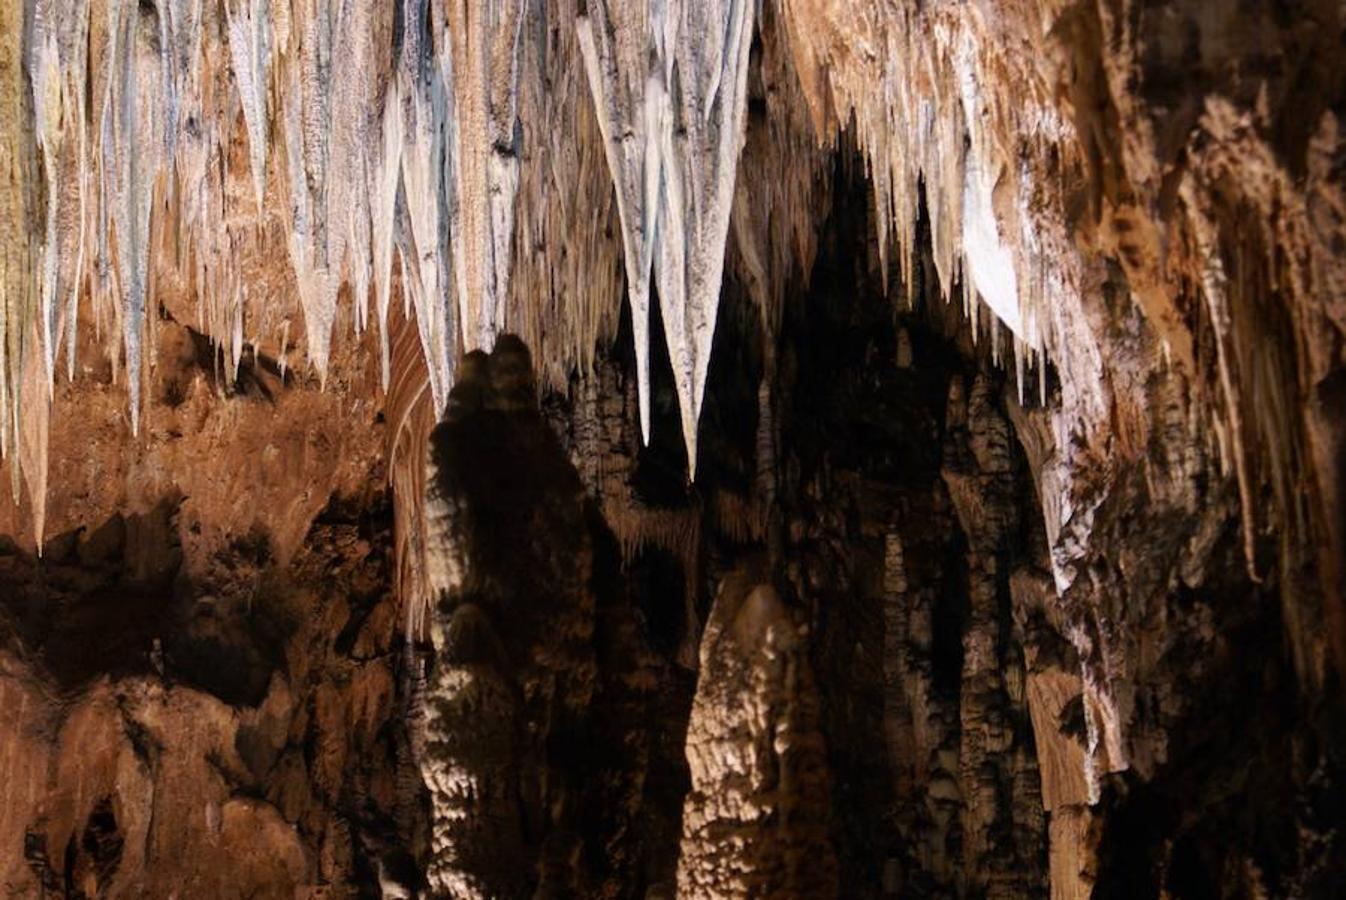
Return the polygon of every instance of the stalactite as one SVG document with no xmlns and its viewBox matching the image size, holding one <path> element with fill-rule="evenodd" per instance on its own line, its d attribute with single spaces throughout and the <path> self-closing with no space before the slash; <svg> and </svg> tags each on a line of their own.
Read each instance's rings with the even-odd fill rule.
<svg viewBox="0 0 1346 900">
<path fill-rule="evenodd" d="M 436 412 L 443 411 L 452 382 L 460 322 L 451 299 L 453 279 L 452 261 L 443 240 L 447 232 L 447 177 L 443 162 L 450 101 L 442 73 L 425 41 L 429 11 L 423 1 L 406 7 L 401 58 L 397 75 L 397 97 L 401 98 L 402 129 L 405 142 L 402 149 L 400 209 L 404 210 L 405 225 L 398 229 L 404 286 L 420 332 Z"/>
<path fill-rule="evenodd" d="M 683 641 L 678 653 L 678 662 L 689 670 L 697 667 L 695 638 L 701 631 L 701 623 L 696 607 L 698 588 L 702 513 L 699 507 L 684 509 L 661 509 L 645 507 L 633 498 L 628 488 L 624 488 L 618 496 L 627 498 L 608 497 L 604 507 L 609 523 L 618 539 L 624 563 L 629 565 L 644 548 L 656 547 L 672 554 L 679 562 L 684 575 L 684 616 Z"/>
<path fill-rule="evenodd" d="M 19 438 L 24 416 L 21 385 L 26 324 L 33 316 L 36 267 L 34 173 L 35 165 L 30 100 L 24 85 L 21 38 L 24 31 L 24 4 L 11 0 L 0 5 L 0 337 L 0 450 L 10 463 L 12 492 L 16 504 L 19 498 Z"/>
<path fill-rule="evenodd" d="M 696 478 L 697 432 L 716 322 L 739 154 L 744 142 L 748 68 L 755 4 L 742 0 L 689 0 L 685 5 L 673 52 L 678 74 L 672 117 L 662 136 L 662 196 L 655 267 L 662 316 L 679 402 L 690 478 Z"/>
<path fill-rule="evenodd" d="M 1180 182 L 1164 187 L 1154 126 L 1127 72 L 1154 79 L 1144 51 L 1157 25 L 1091 9 L 897 7 L 782 0 L 765 4 L 708 0 L 661 4 L 486 2 L 404 4 L 396 37 L 394 8 L 368 0 L 31 2 L 12 14 L 6 124 L 16 239 L 7 242 L 1 444 L 16 485 L 22 484 L 18 449 L 28 419 L 18 386 L 28 351 L 41 358 L 51 398 L 62 339 L 73 378 L 82 317 L 128 393 L 131 429 L 141 429 L 158 310 L 184 322 L 190 307 L 234 375 L 250 347 L 287 361 L 291 338 L 325 379 L 344 302 L 363 330 L 371 292 L 383 343 L 395 266 L 420 330 L 436 411 L 446 405 L 458 357 L 507 326 L 527 335 L 548 386 L 568 386 L 572 368 L 587 376 L 596 343 L 617 331 L 617 267 L 624 267 L 636 346 L 638 416 L 649 439 L 650 279 L 656 280 L 691 474 L 696 470 L 696 439 L 732 219 L 731 265 L 770 326 L 783 285 L 807 275 L 824 195 L 815 176 L 846 122 L 873 191 L 880 275 L 898 270 L 911 300 L 919 283 L 914 248 L 927 226 L 934 274 L 946 298 L 961 290 L 978 340 L 992 314 L 992 355 L 1002 358 L 999 327 L 1009 330 L 1024 380 L 1036 365 L 1039 400 L 1058 403 L 1063 473 L 1091 471 L 1089 460 L 1145 446 L 1140 422 L 1120 449 L 1109 446 L 1115 407 L 1139 407 L 1138 384 L 1109 377 L 1108 329 L 1092 312 L 1107 265 L 1117 266 L 1156 341 L 1145 346 L 1187 374 L 1220 420 L 1215 428 L 1240 489 L 1248 538 L 1273 519 L 1291 533 L 1336 534 L 1330 484 L 1299 497 L 1325 441 L 1292 427 L 1282 408 L 1312 394 L 1335 366 L 1330 336 L 1342 267 L 1335 246 L 1337 116 L 1317 113 L 1294 126 L 1306 145 L 1284 146 L 1257 123 L 1262 110 L 1223 81 L 1204 96 L 1182 150 L 1196 161 Z M 1288 319 L 1276 353 L 1253 362 L 1250 340 L 1226 329 L 1225 307 L 1272 292 L 1266 314 Z M 1062 585 L 1087 563 L 1088 526 L 1076 519 L 1077 540 L 1053 550 Z M 1277 224 L 1245 240 L 1222 232 L 1232 216 Z M 1251 513 L 1263 479 L 1273 490 L 1265 522 Z M 1286 601 L 1307 648 L 1313 615 Z M 1087 505 L 1108 489 L 1078 485 Z M 277 272 L 274 247 L 288 248 L 289 265 Z M 1214 355 L 1196 352 L 1215 329 Z M 1305 678 L 1320 666 L 1301 653 Z M 1229 180 L 1249 165 L 1258 177 Z"/>
<path fill-rule="evenodd" d="M 614 182 L 622 233 L 628 298 L 631 309 L 642 436 L 645 443 L 650 439 L 649 358 L 649 292 L 660 206 L 663 132 L 669 125 L 667 70 L 668 29 L 677 26 L 666 19 L 668 12 L 662 7 L 598 0 L 577 21 L 579 44 L 593 97 L 607 161 Z"/>
<path fill-rule="evenodd" d="M 288 241 L 303 317 L 309 357 L 321 377 L 326 378 L 339 284 L 329 254 L 328 198 L 331 155 L 333 28 L 330 6 L 313 0 L 299 0 L 283 74 L 279 77 L 284 102 L 279 113 L 286 153 Z"/>
<path fill-rule="evenodd" d="M 401 173 L 403 137 L 402 101 L 399 93 L 400 81 L 393 75 L 386 84 L 384 99 L 380 115 L 380 142 L 369 160 L 368 184 L 370 189 L 371 239 L 371 260 L 375 299 L 375 313 L 379 331 L 382 385 L 387 390 L 391 376 L 391 338 L 389 329 L 399 188 L 402 184 Z"/>
<path fill-rule="evenodd" d="M 1009 110 L 1003 97 L 984 88 L 988 80 L 999 75 L 1000 60 L 983 51 L 999 24 L 976 18 L 953 27 L 923 23 L 924 11 L 838 8 L 824 12 L 808 0 L 787 0 L 783 3 L 787 37 L 820 141 L 851 114 L 874 187 L 881 271 L 886 279 L 889 244 L 895 242 L 909 301 L 914 295 L 915 217 L 923 193 L 929 218 L 933 258 L 942 293 L 951 297 L 960 272 L 1005 326 L 1034 348 L 1059 341 L 1038 315 L 1046 297 L 1078 282 L 1079 273 L 1056 259 L 1057 282 L 1023 278 L 1044 268 L 1044 254 L 1065 242 L 1060 219 L 1044 221 L 1028 172 L 1018 165 L 1004 172 L 1012 153 L 998 128 L 1011 117 L 1023 121 L 1018 132 L 1054 141 L 1066 127 L 1040 88 L 1029 82 Z M 1019 193 L 1011 205 L 996 200 L 1007 182 Z M 843 50 L 843 40 L 861 39 L 862 52 Z M 1038 217 L 1036 232 L 1026 224 Z"/>
<path fill-rule="evenodd" d="M 595 378 L 599 351 L 614 341 L 622 311 L 622 226 L 616 208 L 599 116 L 584 64 L 577 21 L 579 0 L 565 0 L 552 4 L 527 4 L 520 51 L 518 109 L 520 169 L 506 322 L 537 352 L 540 383 L 561 392 L 570 389 L 572 373 L 578 372 L 582 383 Z"/>
<path fill-rule="evenodd" d="M 379 40 L 391 35 L 377 28 L 382 14 L 376 6 L 353 1 L 338 5 L 332 27 L 333 59 L 330 88 L 332 108 L 329 187 L 327 194 L 327 259 L 334 278 L 351 286 L 357 331 L 367 327 L 369 294 L 373 275 L 370 164 L 380 125 L 376 103 L 382 98 L 378 83 L 386 68 L 386 52 Z"/>
<path fill-rule="evenodd" d="M 472 0 L 447 4 L 444 21 L 435 21 L 442 78 L 453 99 L 448 125 L 446 156 L 452 188 L 449 195 L 449 218 L 461 336 L 465 350 L 490 349 L 502 327 L 509 282 L 515 199 L 520 177 L 517 138 L 518 68 L 525 3 L 521 0 Z"/>
<path fill-rule="evenodd" d="M 635 336 L 642 430 L 649 441 L 648 280 L 652 265 L 678 397 L 690 478 L 695 478 L 698 422 L 714 332 L 738 162 L 744 139 L 749 49 L 753 31 L 754 3 L 692 0 L 679 7 L 642 15 L 636 8 L 619 18 L 603 3 L 579 23 L 581 43 L 618 195 Z"/>
<path fill-rule="evenodd" d="M 268 132 L 271 59 L 271 20 L 269 6 L 264 0 L 239 0 L 225 4 L 232 69 L 240 97 L 248 136 L 250 160 L 258 213 L 264 208 L 268 152 L 270 144 Z"/>
<path fill-rule="evenodd" d="M 788 293 L 808 287 L 818 249 L 819 233 L 813 223 L 824 216 L 832 203 L 825 171 L 830 155 L 816 143 L 805 110 L 794 100 L 800 88 L 790 60 L 780 13 L 767 3 L 758 22 L 763 37 L 759 64 L 749 73 L 749 125 L 741 157 L 731 218 L 733 254 L 737 257 L 731 267 L 760 310 L 765 353 L 774 353 L 778 340 L 782 310 Z"/>
<path fill-rule="evenodd" d="M 79 272 L 62 273 L 62 262 L 75 258 L 69 251 L 73 248 L 61 227 L 75 217 L 76 231 L 82 225 L 80 180 L 68 177 L 77 165 L 69 165 L 67 160 L 76 159 L 84 141 L 83 91 L 68 73 L 80 70 L 79 57 L 86 46 L 79 33 L 87 21 L 87 13 L 81 2 L 66 6 L 41 2 L 34 7 L 28 66 L 32 83 L 35 134 L 46 179 L 46 225 L 43 243 L 43 261 L 40 271 L 41 349 L 47 373 L 47 391 L 51 395 L 55 366 L 55 349 L 59 339 L 59 316 L 71 307 L 62 294 L 77 292 Z"/>
<path fill-rule="evenodd" d="M 116 25 L 113 89 L 110 108 L 113 143 L 110 160 L 113 167 L 112 186 L 115 195 L 113 221 L 116 233 L 118 283 L 122 302 L 122 325 L 126 356 L 126 374 L 133 432 L 137 431 L 141 412 L 142 352 L 150 277 L 150 217 L 165 142 L 163 56 L 158 12 L 151 6 L 128 6 L 122 7 Z"/>
</svg>

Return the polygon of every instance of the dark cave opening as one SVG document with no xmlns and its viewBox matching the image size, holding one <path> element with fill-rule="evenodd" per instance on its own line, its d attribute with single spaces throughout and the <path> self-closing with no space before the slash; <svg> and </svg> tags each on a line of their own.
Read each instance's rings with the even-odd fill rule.
<svg viewBox="0 0 1346 900">
<path fill-rule="evenodd" d="M 833 833 L 845 896 L 881 896 L 898 872 L 913 896 L 936 895 L 957 883 L 957 873 L 925 873 L 915 830 L 935 812 L 897 813 L 929 803 L 886 758 L 885 707 L 896 687 L 883 667 L 884 645 L 883 532 L 896 524 L 910 546 L 908 579 L 925 593 L 928 624 L 920 648 L 951 734 L 956 736 L 969 616 L 968 538 L 954 514 L 943 480 L 946 405 L 952 379 L 988 378 L 997 397 L 1005 393 L 1005 373 L 992 365 L 987 344 L 975 347 L 967 322 L 938 293 L 929 256 L 928 219 L 922 217 L 918 300 L 914 310 L 898 310 L 883 290 L 877 267 L 869 186 L 859 165 L 838 164 L 833 173 L 835 202 L 807 291 L 792 292 L 783 310 L 772 396 L 777 421 L 776 506 L 784 536 L 778 571 L 768 570 L 808 631 L 810 656 L 818 674 L 825 737 L 833 776 Z M 652 341 L 653 443 L 640 451 L 634 481 L 643 500 L 679 508 L 712 502 L 718 492 L 750 496 L 755 462 L 762 333 L 760 315 L 740 286 L 726 283 L 707 389 L 697 483 L 687 487 L 678 437 L 677 407 L 662 340 Z M 1000 573 L 992 591 L 998 663 L 1022 668 L 1022 653 L 1012 646 L 1008 577 L 1042 525 L 1023 453 L 1011 438 L 1016 528 L 996 549 Z M 678 557 L 647 549 L 625 567 L 637 605 L 644 609 L 652 645 L 670 662 L 683 638 Z M 703 529 L 695 588 L 703 622 L 721 576 L 746 563 L 761 564 L 762 543 L 743 543 L 714 527 Z M 634 364 L 625 338 L 630 315 L 626 312 L 614 353 L 630 380 Z M 957 857 L 964 839 L 955 825 L 940 853 Z M 1013 729 L 1031 751 L 1032 734 L 1023 718 Z"/>
</svg>

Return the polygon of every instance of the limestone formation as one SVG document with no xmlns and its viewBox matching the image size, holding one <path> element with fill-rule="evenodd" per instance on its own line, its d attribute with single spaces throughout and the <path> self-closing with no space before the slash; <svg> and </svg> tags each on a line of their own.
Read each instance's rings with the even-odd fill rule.
<svg viewBox="0 0 1346 900">
<path fill-rule="evenodd" d="M 1338 1 L 932 0 L 0 0 L 0 519 L 0 893 L 15 896 L 947 897 L 1333 897 L 1345 878 L 1343 668 L 1346 664 L 1346 11 Z"/>
<path fill-rule="evenodd" d="M 753 585 L 742 573 L 729 576 L 721 586 L 704 631 L 699 685 L 688 728 L 687 752 L 693 786 L 683 808 L 683 831 L 678 873 L 678 896 L 693 898 L 734 897 L 836 897 L 835 865 L 826 826 L 829 802 L 825 750 L 818 722 L 818 699 L 810 668 L 789 613 L 770 585 Z"/>
</svg>

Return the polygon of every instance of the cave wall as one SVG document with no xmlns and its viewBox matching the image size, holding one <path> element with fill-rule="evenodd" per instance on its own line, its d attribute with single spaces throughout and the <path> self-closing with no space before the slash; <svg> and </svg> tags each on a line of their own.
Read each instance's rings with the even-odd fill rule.
<svg viewBox="0 0 1346 900">
<path fill-rule="evenodd" d="M 0 865 L 10 891 L 158 896 L 181 882 L 203 895 L 302 893 L 641 896 L 1331 896 L 1341 880 L 1344 428 L 1343 13 L 1338 4 L 1092 2 L 844 5 L 807 0 L 663 5 L 486 3 L 0 2 L 0 443 L 12 488 L 0 494 L 0 685 L 14 724 L 0 736 Z"/>
<path fill-rule="evenodd" d="M 239 537 L 212 557 L 208 571 L 189 568 L 177 533 L 187 515 L 182 502 L 166 500 L 144 515 L 115 516 L 92 532 L 61 536 L 38 561 L 9 542 L 0 556 L 6 590 L 0 616 L 4 645 L 0 688 L 8 715 L 0 755 L 6 788 L 0 820 L 0 878 L 13 896 L 320 896 L 333 883 L 375 897 L 383 874 L 413 872 L 428 838 L 427 818 L 406 724 L 417 659 L 406 651 L 390 583 L 389 499 L 373 485 L 365 495 L 332 500 L 317 514 L 289 561 L 278 562 L 273 536 L 260 529 Z"/>
</svg>

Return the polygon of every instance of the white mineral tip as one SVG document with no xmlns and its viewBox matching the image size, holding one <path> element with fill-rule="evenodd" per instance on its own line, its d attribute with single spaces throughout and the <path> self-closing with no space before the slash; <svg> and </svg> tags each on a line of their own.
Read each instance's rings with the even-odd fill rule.
<svg viewBox="0 0 1346 900">
<path fill-rule="evenodd" d="M 580 43 L 617 192 L 635 342 L 642 436 L 649 441 L 649 358 L 648 293 L 652 266 L 679 405 L 690 478 L 695 479 L 698 425 L 716 322 L 738 161 L 744 141 L 748 64 L 755 4 L 694 0 L 665 18 L 666 10 L 658 4 L 644 17 L 625 12 L 619 22 L 613 5 L 597 1 L 578 25 Z M 675 62 L 679 77 L 670 84 L 668 78 Z"/>
</svg>

